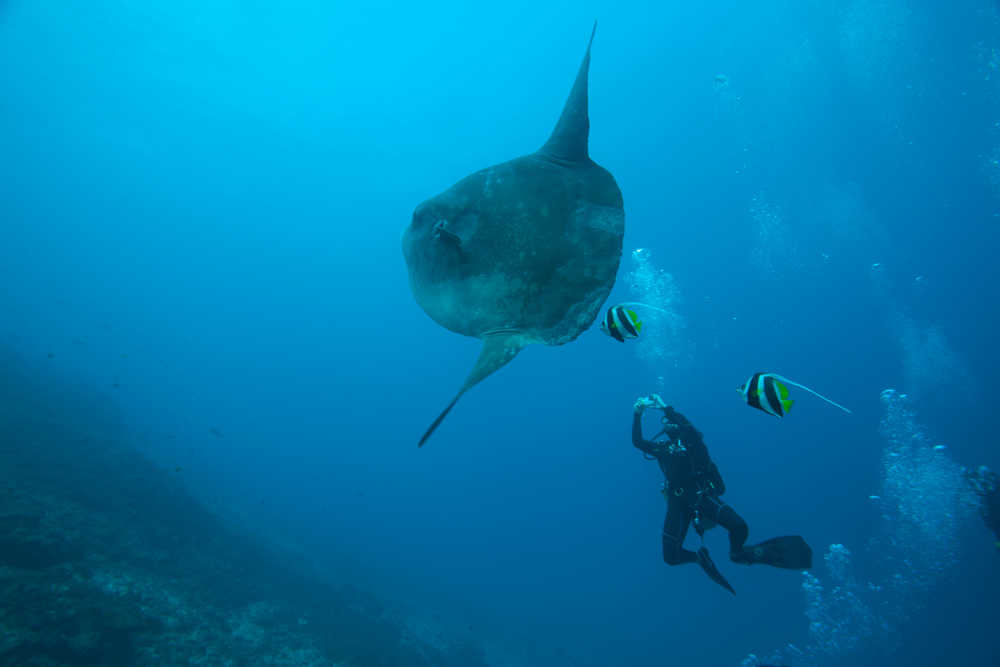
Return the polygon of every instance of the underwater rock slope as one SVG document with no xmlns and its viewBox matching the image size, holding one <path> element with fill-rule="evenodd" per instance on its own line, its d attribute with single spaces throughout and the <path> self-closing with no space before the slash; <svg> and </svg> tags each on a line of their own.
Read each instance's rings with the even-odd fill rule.
<svg viewBox="0 0 1000 667">
<path fill-rule="evenodd" d="M 74 665 L 252 665 L 256 666 L 355 665 L 484 665 L 479 649 L 469 645 L 433 646 L 409 632 L 372 597 L 351 586 L 334 585 L 296 560 L 234 530 L 195 501 L 172 472 L 160 470 L 120 441 L 107 410 L 85 392 L 64 386 L 54 389 L 51 378 L 33 383 L 0 349 L 0 664 L 41 666 Z"/>
</svg>

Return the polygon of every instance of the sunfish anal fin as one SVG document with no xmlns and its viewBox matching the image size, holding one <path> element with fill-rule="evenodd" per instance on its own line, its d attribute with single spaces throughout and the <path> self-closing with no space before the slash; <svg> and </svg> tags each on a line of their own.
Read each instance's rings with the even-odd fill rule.
<svg viewBox="0 0 1000 667">
<path fill-rule="evenodd" d="M 525 337 L 518 332 L 511 330 L 506 330 L 493 333 L 483 334 L 483 347 L 475 365 L 467 377 L 462 387 L 448 405 L 429 427 L 417 444 L 421 448 L 466 391 L 512 360 L 527 343 Z"/>
</svg>

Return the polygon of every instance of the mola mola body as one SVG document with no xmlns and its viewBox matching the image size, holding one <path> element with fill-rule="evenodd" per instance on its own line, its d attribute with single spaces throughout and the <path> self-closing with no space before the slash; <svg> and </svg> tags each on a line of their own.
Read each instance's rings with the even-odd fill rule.
<svg viewBox="0 0 1000 667">
<path fill-rule="evenodd" d="M 481 355 L 455 397 L 420 440 L 422 445 L 465 391 L 511 360 L 528 343 L 559 345 L 572 341 L 593 323 L 614 284 L 620 261 L 624 228 L 624 213 L 621 193 L 612 175 L 589 158 L 588 80 L 590 43 L 568 99 L 551 137 L 539 151 L 475 172 L 417 207 L 410 225 L 403 234 L 402 246 L 414 299 L 435 322 L 452 331 L 484 340 Z"/>
</svg>

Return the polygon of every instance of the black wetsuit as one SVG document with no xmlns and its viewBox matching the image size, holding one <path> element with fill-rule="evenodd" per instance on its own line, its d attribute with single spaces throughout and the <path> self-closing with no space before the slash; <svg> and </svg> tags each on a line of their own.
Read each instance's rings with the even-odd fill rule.
<svg viewBox="0 0 1000 667">
<path fill-rule="evenodd" d="M 683 548 L 683 543 L 690 525 L 695 518 L 723 526 L 729 533 L 731 557 L 740 553 L 748 535 L 748 525 L 732 508 L 718 498 L 725 492 L 725 486 L 717 467 L 711 460 L 701 435 L 685 417 L 671 407 L 666 407 L 663 414 L 671 424 L 676 425 L 666 430 L 667 441 L 659 442 L 647 441 L 642 437 L 641 414 L 634 414 L 632 437 L 634 446 L 657 460 L 667 480 L 666 493 L 668 506 L 662 536 L 663 558 L 667 564 L 673 565 L 698 561 L 696 553 Z"/>
<path fill-rule="evenodd" d="M 981 512 L 986 525 L 993 531 L 997 541 L 997 547 L 1000 548 L 1000 486 L 995 486 L 992 491 L 983 496 L 982 503 Z"/>
<path fill-rule="evenodd" d="M 996 545 L 1000 548 L 1000 474 L 981 467 L 970 479 L 980 499 L 980 511 L 985 524 L 993 531 L 997 541 Z"/>
</svg>

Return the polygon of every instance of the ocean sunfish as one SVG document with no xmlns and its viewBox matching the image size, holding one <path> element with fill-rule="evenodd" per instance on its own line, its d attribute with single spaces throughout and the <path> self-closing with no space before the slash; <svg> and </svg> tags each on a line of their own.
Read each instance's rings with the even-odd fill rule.
<svg viewBox="0 0 1000 667">
<path fill-rule="evenodd" d="M 624 231 L 623 197 L 612 175 L 589 158 L 588 75 L 593 31 L 573 86 L 560 117 L 548 141 L 536 152 L 475 172 L 438 195 L 418 205 L 401 241 L 414 299 L 435 322 L 454 332 L 484 340 L 480 356 L 454 398 L 427 430 L 418 444 L 423 445 L 464 392 L 510 361 L 528 344 L 560 345 L 572 341 L 593 323 L 614 284 L 620 261 Z"/>
</svg>

